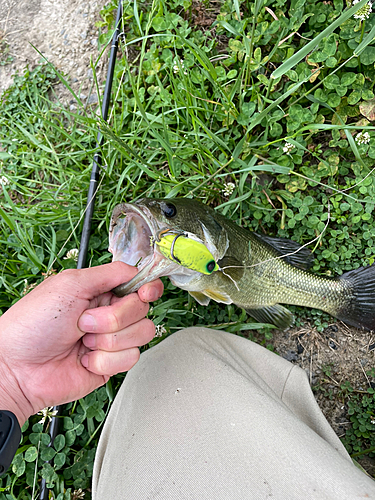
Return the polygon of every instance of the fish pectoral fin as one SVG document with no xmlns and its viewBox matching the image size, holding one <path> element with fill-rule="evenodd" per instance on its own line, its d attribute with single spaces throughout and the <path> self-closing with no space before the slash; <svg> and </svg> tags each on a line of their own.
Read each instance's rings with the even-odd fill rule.
<svg viewBox="0 0 375 500">
<path fill-rule="evenodd" d="M 208 297 L 209 298 L 217 302 L 228 304 L 232 304 L 232 300 L 229 295 L 224 292 L 220 291 L 216 291 L 208 289 L 205 289 L 202 293 Z"/>
<path fill-rule="evenodd" d="M 284 255 L 289 253 L 296 252 L 295 254 L 283 257 L 284 261 L 299 268 L 307 270 L 313 265 L 314 260 L 314 256 L 308 248 L 303 247 L 298 243 L 294 241 L 284 238 L 276 238 L 258 234 L 254 233 L 255 236 L 262 241 L 268 244 L 281 255 Z"/>
<path fill-rule="evenodd" d="M 290 326 L 293 322 L 294 318 L 293 314 L 286 308 L 279 304 L 275 305 L 254 309 L 245 308 L 246 312 L 255 319 L 260 322 L 274 325 L 278 328 L 284 330 Z"/>
<path fill-rule="evenodd" d="M 230 256 L 226 257 L 226 256 L 221 259 L 217 261 L 219 267 L 219 271 L 221 271 L 224 275 L 228 275 L 231 279 L 237 283 L 243 276 L 245 269 L 244 264 L 235 258 Z"/>
<path fill-rule="evenodd" d="M 209 304 L 210 300 L 210 298 L 203 293 L 199 292 L 194 292 L 190 291 L 188 292 L 200 305 L 205 306 L 206 306 Z"/>
</svg>

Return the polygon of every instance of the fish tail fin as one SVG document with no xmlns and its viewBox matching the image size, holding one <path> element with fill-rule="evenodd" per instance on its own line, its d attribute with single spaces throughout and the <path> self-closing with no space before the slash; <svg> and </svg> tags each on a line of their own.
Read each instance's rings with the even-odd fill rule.
<svg viewBox="0 0 375 500">
<path fill-rule="evenodd" d="M 370 330 L 375 330 L 375 265 L 363 267 L 345 273 L 339 277 L 339 280 L 344 283 L 349 295 L 348 299 L 345 304 L 335 316 L 339 319 L 347 323 L 356 327 L 361 327 Z"/>
</svg>

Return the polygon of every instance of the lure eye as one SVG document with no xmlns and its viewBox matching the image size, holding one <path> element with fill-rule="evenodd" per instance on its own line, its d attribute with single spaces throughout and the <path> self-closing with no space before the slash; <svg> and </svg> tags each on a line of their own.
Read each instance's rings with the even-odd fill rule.
<svg viewBox="0 0 375 500">
<path fill-rule="evenodd" d="M 212 273 L 214 269 L 216 265 L 216 264 L 214 260 L 213 260 L 209 262 L 206 267 L 207 271 L 211 273 L 211 271 Z"/>
<path fill-rule="evenodd" d="M 161 204 L 161 209 L 166 218 L 170 218 L 174 217 L 177 213 L 177 211 L 176 207 L 172 203 L 168 202 Z"/>
</svg>

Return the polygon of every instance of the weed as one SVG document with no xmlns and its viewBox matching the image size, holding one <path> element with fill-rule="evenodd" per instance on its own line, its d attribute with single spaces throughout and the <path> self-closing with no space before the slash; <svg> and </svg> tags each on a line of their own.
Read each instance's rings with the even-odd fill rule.
<svg viewBox="0 0 375 500">
<path fill-rule="evenodd" d="M 348 407 L 348 413 L 351 425 L 342 439 L 344 445 L 353 458 L 362 457 L 366 455 L 371 458 L 375 457 L 375 404 L 374 389 L 368 388 L 365 394 L 359 394 L 352 392 L 347 403 Z"/>
</svg>

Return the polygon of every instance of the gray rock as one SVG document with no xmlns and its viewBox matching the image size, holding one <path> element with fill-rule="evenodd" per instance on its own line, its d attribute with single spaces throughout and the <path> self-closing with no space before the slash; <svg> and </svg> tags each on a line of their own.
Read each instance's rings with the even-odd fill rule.
<svg viewBox="0 0 375 500">
<path fill-rule="evenodd" d="M 96 94 L 91 94 L 88 100 L 88 104 L 94 104 L 98 103 L 98 98 Z"/>
<path fill-rule="evenodd" d="M 298 357 L 297 353 L 293 350 L 289 350 L 281 356 L 291 362 L 295 361 L 298 361 Z"/>
</svg>

